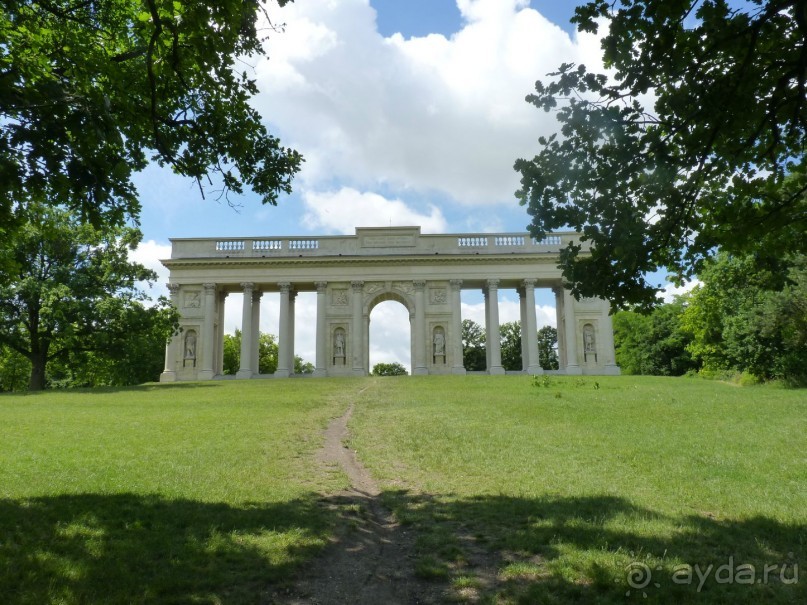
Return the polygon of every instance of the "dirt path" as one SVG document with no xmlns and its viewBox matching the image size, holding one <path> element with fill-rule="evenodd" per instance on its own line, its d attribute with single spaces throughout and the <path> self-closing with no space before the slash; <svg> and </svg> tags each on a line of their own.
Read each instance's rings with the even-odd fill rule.
<svg viewBox="0 0 807 605">
<path fill-rule="evenodd" d="M 284 605 L 375 604 L 426 604 L 443 602 L 442 590 L 433 584 L 420 579 L 414 575 L 414 534 L 396 522 L 391 513 L 379 502 L 380 488 L 345 443 L 349 435 L 348 426 L 354 407 L 353 402 L 342 416 L 331 421 L 325 433 L 325 444 L 317 456 L 324 465 L 341 467 L 350 480 L 350 488 L 328 499 L 328 504 L 340 510 L 347 528 L 321 557 L 312 561 L 289 594 L 274 601 Z"/>
</svg>

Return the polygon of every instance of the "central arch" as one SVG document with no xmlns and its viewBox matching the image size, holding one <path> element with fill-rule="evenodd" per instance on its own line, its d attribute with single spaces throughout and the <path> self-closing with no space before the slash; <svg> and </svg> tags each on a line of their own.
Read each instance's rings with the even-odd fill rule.
<svg viewBox="0 0 807 605">
<path fill-rule="evenodd" d="M 413 371 L 414 347 L 414 303 L 404 293 L 389 289 L 382 292 L 371 294 L 364 313 L 366 326 L 364 332 L 366 336 L 365 347 L 366 357 L 366 367 L 370 372 L 376 363 L 382 362 L 386 363 L 395 362 L 401 363 L 411 375 Z M 402 359 L 397 355 L 393 358 L 386 356 L 378 357 L 378 350 L 372 347 L 373 340 L 380 335 L 373 333 L 372 312 L 380 305 L 384 305 L 385 309 L 392 312 L 392 321 L 396 322 L 399 318 L 408 320 L 408 328 L 409 346 L 408 359 Z M 397 323 L 392 323 L 381 328 L 383 333 L 385 327 L 387 332 L 399 332 Z M 384 303 L 398 303 L 390 305 Z M 397 315 L 401 317 L 393 317 Z"/>
</svg>

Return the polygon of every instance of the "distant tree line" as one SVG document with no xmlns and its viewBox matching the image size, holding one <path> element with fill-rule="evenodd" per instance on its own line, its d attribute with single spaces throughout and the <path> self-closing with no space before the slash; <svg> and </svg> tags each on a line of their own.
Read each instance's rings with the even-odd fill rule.
<svg viewBox="0 0 807 605">
<path fill-rule="evenodd" d="M 472 320 L 466 318 L 462 323 L 462 334 L 463 358 L 464 366 L 467 371 L 483 371 L 487 368 L 486 353 L 486 334 L 484 328 Z M 522 339 L 520 321 L 502 323 L 499 327 L 500 345 L 502 366 L 508 371 L 519 371 L 523 369 L 522 356 Z M 557 330 L 550 326 L 543 326 L 537 333 L 539 356 L 539 363 L 542 368 L 551 370 L 559 368 L 557 348 Z"/>
<path fill-rule="evenodd" d="M 278 344 L 275 335 L 267 333 L 260 333 L 258 354 L 259 358 L 258 368 L 260 374 L 273 374 L 278 368 Z M 225 334 L 223 344 L 223 374 L 228 375 L 235 375 L 240 368 L 241 331 L 236 329 L 234 335 Z M 310 362 L 306 362 L 299 355 L 294 356 L 294 374 L 312 374 L 316 367 Z"/>
<path fill-rule="evenodd" d="M 807 384 L 807 255 L 796 254 L 773 260 L 755 255 L 739 256 L 721 253 L 707 263 L 700 275 L 701 284 L 690 293 L 676 298 L 673 302 L 659 305 L 648 315 L 623 310 L 614 315 L 616 358 L 624 373 L 676 376 L 692 372 L 713 376 L 743 373 L 757 380 L 779 379 L 794 384 Z"/>
</svg>

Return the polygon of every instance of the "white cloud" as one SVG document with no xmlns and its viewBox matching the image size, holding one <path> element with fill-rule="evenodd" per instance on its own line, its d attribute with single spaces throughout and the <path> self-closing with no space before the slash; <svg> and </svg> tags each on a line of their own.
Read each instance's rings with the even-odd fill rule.
<svg viewBox="0 0 807 605">
<path fill-rule="evenodd" d="M 285 32 L 271 37 L 267 57 L 256 64 L 256 76 L 262 92 L 254 101 L 259 111 L 274 123 L 286 143 L 298 149 L 307 157 L 301 180 L 313 190 L 335 180 L 366 191 L 382 184 L 394 188 L 443 193 L 463 204 L 515 203 L 513 192 L 518 188 L 518 177 L 512 167 L 516 158 L 533 156 L 538 150 L 537 136 L 556 131 L 554 117 L 527 104 L 523 98 L 534 89 L 534 82 L 565 62 L 584 63 L 593 69 L 601 69 L 599 41 L 593 35 L 578 35 L 574 39 L 528 6 L 526 0 L 457 0 L 465 22 L 463 28 L 449 38 L 436 34 L 405 39 L 398 33 L 386 39 L 377 32 L 374 11 L 367 0 L 310 0 L 285 6 L 274 18 L 287 24 Z"/>
<path fill-rule="evenodd" d="M 386 301 L 377 305 L 370 314 L 370 371 L 376 363 L 387 363 L 398 362 L 405 366 L 411 375 L 411 348 L 409 311 L 402 304 L 394 301 Z"/>
<path fill-rule="evenodd" d="M 374 193 L 363 193 L 347 186 L 336 191 L 322 192 L 304 191 L 302 195 L 306 210 L 303 220 L 306 226 L 311 229 L 321 229 L 342 234 L 354 234 L 355 227 L 404 226 L 421 226 L 423 233 L 437 233 L 444 232 L 446 228 L 446 221 L 440 209 L 433 205 L 429 206 L 428 214 L 419 213 L 398 199 L 391 200 Z"/>
<path fill-rule="evenodd" d="M 701 280 L 696 279 L 686 283 L 682 286 L 676 286 L 670 283 L 668 283 L 662 291 L 657 295 L 666 303 L 672 302 L 675 296 L 679 296 L 687 293 L 691 291 L 696 287 L 702 284 Z"/>
<path fill-rule="evenodd" d="M 134 251 L 130 251 L 128 256 L 130 261 L 139 263 L 156 272 L 158 277 L 156 281 L 151 285 L 145 282 L 138 283 L 138 287 L 146 292 L 153 300 L 160 296 L 168 296 L 168 292 L 165 285 L 168 281 L 169 277 L 168 269 L 163 266 L 160 260 L 170 258 L 171 254 L 171 245 L 159 243 L 152 239 L 140 243 Z"/>
</svg>

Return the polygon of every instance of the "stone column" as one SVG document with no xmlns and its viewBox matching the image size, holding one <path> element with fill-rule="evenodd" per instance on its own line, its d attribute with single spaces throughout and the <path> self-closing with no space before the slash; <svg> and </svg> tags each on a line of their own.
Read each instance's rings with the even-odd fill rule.
<svg viewBox="0 0 807 605">
<path fill-rule="evenodd" d="M 539 360 L 537 337 L 537 326 L 535 310 L 535 297 L 534 292 L 535 280 L 531 279 L 524 279 L 523 284 L 524 290 L 525 322 L 522 326 L 522 340 L 526 353 L 526 360 L 525 364 L 527 373 L 534 375 L 543 373 Z"/>
<path fill-rule="evenodd" d="M 351 331 L 351 350 L 353 374 L 360 376 L 367 375 L 364 366 L 364 358 L 363 311 L 362 307 L 363 281 L 351 281 L 352 314 Z"/>
<path fill-rule="evenodd" d="M 216 374 L 219 375 L 223 374 L 223 350 L 225 319 L 225 306 L 228 293 L 223 291 L 219 293 L 218 300 L 216 338 L 216 352 L 214 368 Z"/>
<path fill-rule="evenodd" d="M 611 374 L 620 375 L 620 369 L 615 360 L 614 340 L 612 318 L 610 314 L 611 307 L 609 302 L 604 300 L 603 303 L 603 309 L 601 334 L 605 366 L 604 370 L 606 374 Z"/>
<path fill-rule="evenodd" d="M 577 347 L 577 324 L 575 314 L 574 299 L 569 290 L 564 289 L 564 327 L 566 350 L 566 374 L 574 375 L 578 375 L 582 373 L 578 360 Z"/>
<path fill-rule="evenodd" d="M 464 366 L 464 362 L 462 342 L 461 292 L 462 280 L 455 279 L 450 281 L 451 293 L 452 336 L 451 343 L 452 357 L 453 355 L 452 374 L 466 374 L 466 370 Z"/>
<path fill-rule="evenodd" d="M 428 374 L 428 367 L 426 361 L 426 332 L 425 309 L 426 304 L 425 299 L 425 281 L 421 280 L 414 280 L 413 284 L 415 292 L 415 314 L 414 339 L 415 358 L 413 366 L 413 374 L 418 375 Z"/>
<path fill-rule="evenodd" d="M 487 344 L 490 350 L 490 365 L 488 369 L 489 374 L 504 374 L 505 371 L 501 363 L 500 337 L 499 330 L 498 291 L 499 279 L 489 279 L 487 282 L 489 309 L 490 307 L 490 339 Z"/>
<path fill-rule="evenodd" d="M 519 297 L 520 311 L 520 329 L 521 335 L 520 342 L 521 346 L 522 370 L 526 372 L 528 363 L 528 356 L 526 344 L 526 328 L 527 324 L 526 313 L 526 304 L 525 289 L 522 287 L 518 287 L 517 292 Z"/>
<path fill-rule="evenodd" d="M 289 294 L 289 307 L 288 330 L 288 367 L 291 375 L 295 374 L 295 313 L 297 292 L 293 289 Z"/>
<path fill-rule="evenodd" d="M 252 324 L 252 307 L 254 283 L 250 282 L 244 282 L 240 284 L 243 290 L 242 324 L 241 329 L 241 337 L 240 368 L 235 377 L 241 379 L 251 378 L 253 374 L 252 369 L 252 355 L 253 351 L 252 344 L 253 331 Z"/>
<path fill-rule="evenodd" d="M 181 342 L 181 334 L 174 334 L 166 342 L 164 371 L 160 374 L 160 382 L 171 382 L 176 381 L 176 366 L 178 354 L 178 350 Z M 166 284 L 169 291 L 171 305 L 176 309 L 179 309 L 179 294 L 180 286 L 177 284 L 170 283 Z"/>
<path fill-rule="evenodd" d="M 564 290 L 561 286 L 553 287 L 553 291 L 555 295 L 556 319 L 556 329 L 558 349 L 558 357 L 559 371 L 565 371 L 566 361 L 566 350 L 565 339 L 564 320 L 563 297 Z"/>
<path fill-rule="evenodd" d="M 203 304 L 204 316 L 202 330 L 202 351 L 200 369 L 197 374 L 198 380 L 211 380 L 214 376 L 214 370 L 213 366 L 214 360 L 215 336 L 215 304 L 216 284 L 212 283 L 206 283 L 203 285 L 204 295 L 204 300 Z"/>
<path fill-rule="evenodd" d="M 259 375 L 260 332 L 260 301 L 263 293 L 257 290 L 252 292 L 252 335 L 251 339 L 252 347 L 252 363 L 251 368 L 253 376 Z"/>
<path fill-rule="evenodd" d="M 277 366 L 275 374 L 276 377 L 288 377 L 291 373 L 288 365 L 289 355 L 289 340 L 290 332 L 289 325 L 291 284 L 288 282 L 282 282 L 278 284 L 280 291 L 280 297 L 278 347 L 278 355 Z"/>
<path fill-rule="evenodd" d="M 327 293 L 327 282 L 322 281 L 316 283 L 317 293 L 317 313 L 316 336 L 316 354 L 314 376 L 327 376 L 327 340 L 328 336 L 327 332 L 326 315 Z"/>
<path fill-rule="evenodd" d="M 490 325 L 491 327 L 490 310 L 490 297 L 487 288 L 483 288 L 485 323 L 485 341 L 486 363 L 485 370 L 489 371 L 491 364 L 491 345 L 490 347 L 491 336 Z"/>
</svg>

